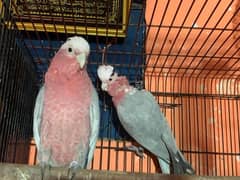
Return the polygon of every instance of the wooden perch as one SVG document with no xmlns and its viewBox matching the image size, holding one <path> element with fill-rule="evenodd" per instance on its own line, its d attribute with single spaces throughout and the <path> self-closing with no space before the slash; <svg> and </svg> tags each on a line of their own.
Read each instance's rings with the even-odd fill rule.
<svg viewBox="0 0 240 180">
<path fill-rule="evenodd" d="M 148 174 L 134 173 L 118 172 L 110 171 L 90 170 L 80 170 L 76 175 L 74 179 L 77 180 L 98 180 L 96 179 L 105 180 L 143 180 L 147 179 L 156 180 L 162 179 L 163 180 L 202 180 L 213 179 L 211 180 L 220 179 L 239 179 L 236 177 L 214 177 L 192 176 L 169 176 L 158 174 Z M 12 164 L 0 163 L 0 179 L 7 180 L 37 180 L 41 179 L 40 167 L 38 166 L 31 166 L 19 164 Z M 66 175 L 67 175 L 67 169 L 65 168 L 51 168 L 51 175 L 50 180 L 64 180 L 68 179 Z"/>
</svg>

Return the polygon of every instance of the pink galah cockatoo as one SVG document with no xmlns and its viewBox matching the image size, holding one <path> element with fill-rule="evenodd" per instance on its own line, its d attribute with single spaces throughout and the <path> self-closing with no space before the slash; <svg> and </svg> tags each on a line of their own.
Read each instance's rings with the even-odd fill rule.
<svg viewBox="0 0 240 180">
<path fill-rule="evenodd" d="M 163 174 L 168 174 L 172 173 L 177 174 L 194 174 L 194 170 L 177 147 L 175 140 L 173 136 L 170 128 L 153 95 L 149 92 L 145 90 L 138 90 L 129 84 L 126 76 L 118 76 L 117 73 L 113 73 L 114 68 L 109 65 L 101 65 L 98 69 L 98 76 L 102 82 L 101 88 L 109 93 L 112 97 L 113 102 L 115 107 L 117 111 L 118 116 L 121 123 L 127 132 L 140 144 L 147 149 L 157 157 L 157 158 Z M 132 146 L 125 149 L 135 150 L 138 155 L 142 150 Z M 174 169 L 171 171 L 171 165 Z"/>
<path fill-rule="evenodd" d="M 39 92 L 36 101 L 34 113 L 34 125 L 33 129 L 34 133 L 34 137 L 38 152 L 37 159 L 41 166 L 50 167 L 68 166 L 70 170 L 75 170 L 79 168 L 86 168 L 91 161 L 93 156 L 96 143 L 98 137 L 100 116 L 98 96 L 86 70 L 87 59 L 90 49 L 88 42 L 81 37 L 75 36 L 67 39 L 55 55 L 45 76 L 45 83 Z"/>
</svg>

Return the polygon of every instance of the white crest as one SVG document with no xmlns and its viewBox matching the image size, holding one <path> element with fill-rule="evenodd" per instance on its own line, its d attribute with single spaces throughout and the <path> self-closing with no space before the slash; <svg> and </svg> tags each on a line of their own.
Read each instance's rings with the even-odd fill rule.
<svg viewBox="0 0 240 180">
<path fill-rule="evenodd" d="M 112 66 L 108 65 L 100 65 L 98 68 L 97 72 L 98 76 L 102 82 L 105 82 L 109 80 L 113 72 L 114 68 Z"/>
</svg>

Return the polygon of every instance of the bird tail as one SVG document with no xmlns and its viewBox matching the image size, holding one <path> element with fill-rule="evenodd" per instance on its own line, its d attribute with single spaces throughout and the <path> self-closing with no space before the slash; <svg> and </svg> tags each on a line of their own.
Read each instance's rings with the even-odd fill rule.
<svg viewBox="0 0 240 180">
<path fill-rule="evenodd" d="M 168 150 L 170 154 L 170 158 L 172 165 L 173 174 L 185 174 L 194 175 L 195 173 L 194 169 L 192 167 L 189 162 L 185 160 L 185 159 L 181 153 L 180 151 L 176 151 L 178 152 L 175 154 L 171 151 L 173 150 L 168 149 Z"/>
<path fill-rule="evenodd" d="M 158 160 L 161 170 L 162 174 L 170 174 L 170 166 L 169 162 L 164 161 L 164 160 L 159 157 L 158 156 Z"/>
<path fill-rule="evenodd" d="M 168 141 L 165 141 L 163 138 L 163 142 L 164 142 L 169 153 L 171 168 L 171 172 L 174 174 L 180 175 L 185 174 L 193 175 L 195 174 L 195 170 L 192 167 L 190 163 L 186 160 L 185 159 L 182 153 L 181 153 L 178 149 L 176 153 L 174 153 Z M 160 164 L 160 161 L 159 162 Z"/>
</svg>

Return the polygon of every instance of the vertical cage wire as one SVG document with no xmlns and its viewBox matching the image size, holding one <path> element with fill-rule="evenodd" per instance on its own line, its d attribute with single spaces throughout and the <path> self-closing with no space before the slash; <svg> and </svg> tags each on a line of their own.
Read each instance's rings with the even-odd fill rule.
<svg viewBox="0 0 240 180">
<path fill-rule="evenodd" d="M 36 86 L 36 75 L 34 71 L 32 63 L 27 55 L 23 51 L 21 45 L 21 37 L 15 26 L 11 12 L 9 1 L 1 1 L 1 14 L 0 47 L 1 51 L 0 56 L 0 84 L 0 100 L 1 104 L 0 109 L 0 126 L 1 130 L 0 135 L 0 161 L 4 162 L 27 163 L 29 155 L 29 142 L 32 136 L 32 116 L 33 110 L 37 87 Z"/>
<path fill-rule="evenodd" d="M 154 157 L 146 151 L 144 159 L 140 159 L 133 153 L 116 149 L 136 142 L 125 132 L 120 123 L 110 97 L 100 89 L 100 83 L 96 75 L 96 68 L 103 63 L 113 65 L 119 74 L 126 75 L 132 85 L 140 89 L 144 88 L 150 91 L 155 97 L 167 119 L 180 149 L 195 169 L 197 175 L 208 175 L 231 176 L 240 175 L 240 151 L 239 98 L 240 91 L 239 20 L 239 12 L 240 8 L 238 0 L 225 0 L 199 1 L 189 0 L 175 1 L 165 0 L 161 1 L 153 0 L 140 1 L 132 0 L 129 4 L 129 11 L 125 14 L 126 20 L 121 22 L 122 15 L 120 5 L 125 1 L 116 1 L 118 6 L 113 6 L 114 1 L 104 0 L 99 4 L 84 0 L 76 1 L 53 1 L 49 0 L 43 1 L 16 1 L 10 5 L 6 1 L 1 0 L 1 42 L 1 105 L 1 125 L 2 129 L 0 140 L 4 144 L 0 148 L 1 161 L 17 162 L 17 144 L 21 144 L 22 152 L 31 151 L 29 163 L 34 165 L 36 152 L 33 140 L 29 148 L 32 122 L 31 118 L 36 93 L 35 80 L 35 73 L 37 73 L 38 85 L 41 86 L 44 82 L 44 76 L 55 53 L 68 36 L 82 35 L 90 42 L 91 52 L 88 63 L 88 72 L 97 89 L 100 100 L 101 114 L 100 134 L 91 168 L 94 169 L 152 173 L 159 172 L 159 168 L 155 162 Z M 101 10 L 100 5 L 105 6 L 104 17 L 104 23 L 100 14 Z M 80 4 L 81 11 L 75 14 L 76 2 Z M 89 2 L 94 10 L 89 17 Z M 117 21 L 113 20 L 113 12 L 119 15 Z M 42 8 L 48 8 L 49 16 Z M 120 27 L 126 27 L 123 33 Z M 31 62 L 27 61 L 29 54 Z M 18 89 L 17 93 L 11 89 Z M 24 162 L 28 158 L 23 156 Z M 21 7 L 25 8 L 23 13 Z M 35 8 L 34 13 L 31 8 Z M 111 28 L 116 28 L 115 32 Z"/>
<path fill-rule="evenodd" d="M 146 21 L 147 26 L 146 39 L 146 57 L 145 86 L 155 95 L 157 100 L 164 105 L 170 104 L 173 108 L 169 111 L 167 108 L 164 112 L 172 128 L 177 142 L 187 158 L 196 169 L 197 174 L 212 175 L 239 175 L 239 125 L 238 121 L 239 117 L 238 111 L 239 99 L 239 48 L 237 48 L 239 41 L 239 22 L 237 21 L 239 14 L 239 1 L 180 1 L 176 3 L 167 0 L 160 2 L 153 0 L 149 0 L 147 4 Z"/>
</svg>

